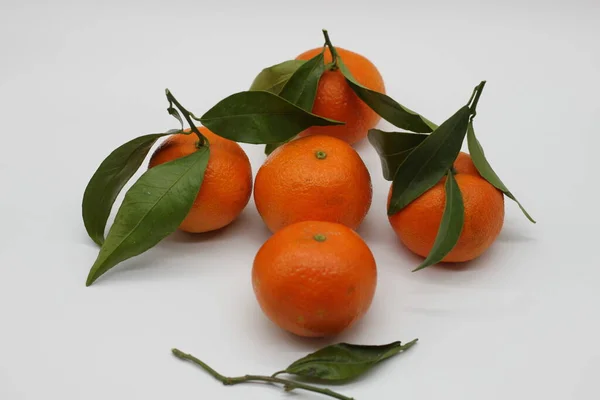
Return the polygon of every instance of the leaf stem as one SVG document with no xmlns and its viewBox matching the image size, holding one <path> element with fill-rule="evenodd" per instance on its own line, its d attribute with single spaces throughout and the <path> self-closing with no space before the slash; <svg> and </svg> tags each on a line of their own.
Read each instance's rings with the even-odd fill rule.
<svg viewBox="0 0 600 400">
<path fill-rule="evenodd" d="M 337 61 L 338 57 L 338 54 L 329 37 L 328 31 L 325 29 L 322 30 L 325 40 L 325 44 L 330 50 L 332 57 L 331 70 L 335 70 L 338 69 Z"/>
<path fill-rule="evenodd" d="M 177 358 L 189 361 L 199 366 L 216 379 L 225 385 L 234 385 L 247 382 L 265 382 L 279 384 L 283 385 L 284 391 L 291 391 L 296 389 L 300 389 L 317 393 L 341 400 L 354 400 L 351 398 L 330 390 L 317 387 L 289 380 L 278 378 L 274 376 L 251 375 L 247 375 L 239 377 L 227 377 L 220 374 L 205 363 L 192 355 L 184 353 L 177 349 L 172 349 L 172 352 Z M 274 374 L 274 375 L 284 372 L 282 371 Z"/>
<path fill-rule="evenodd" d="M 469 99 L 470 108 L 472 113 L 471 117 L 471 121 L 476 115 L 476 108 L 484 87 L 486 83 L 486 81 L 482 81 L 478 86 L 476 86 L 470 100 Z"/>
<path fill-rule="evenodd" d="M 180 111 L 183 115 L 189 125 L 191 130 L 198 136 L 199 140 L 199 147 L 205 146 L 207 142 L 206 138 L 200 133 L 192 119 L 200 121 L 194 114 L 187 110 L 173 95 L 168 88 L 164 90 L 171 107 L 174 104 Z"/>
</svg>

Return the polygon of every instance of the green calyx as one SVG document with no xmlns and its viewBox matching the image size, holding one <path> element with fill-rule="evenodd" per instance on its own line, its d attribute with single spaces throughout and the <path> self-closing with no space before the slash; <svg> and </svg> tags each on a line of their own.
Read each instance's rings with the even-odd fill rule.
<svg viewBox="0 0 600 400">
<path fill-rule="evenodd" d="M 327 237 L 323 234 L 317 234 L 313 236 L 313 239 L 318 242 L 322 242 L 326 241 Z"/>
</svg>

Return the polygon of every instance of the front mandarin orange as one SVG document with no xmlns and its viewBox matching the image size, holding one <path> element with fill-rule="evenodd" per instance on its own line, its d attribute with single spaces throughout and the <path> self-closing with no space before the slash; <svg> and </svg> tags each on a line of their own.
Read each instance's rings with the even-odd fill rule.
<svg viewBox="0 0 600 400">
<path fill-rule="evenodd" d="M 376 289 L 377 277 L 376 263 L 370 250 L 357 233 L 341 224 L 318 221 L 306 221 L 291 225 L 275 233 L 260 249 L 255 257 L 252 273 L 252 281 L 255 294 L 260 306 L 269 319 L 283 329 L 300 336 L 311 337 L 320 337 L 336 335 L 355 324 L 369 309 Z"/>
</svg>

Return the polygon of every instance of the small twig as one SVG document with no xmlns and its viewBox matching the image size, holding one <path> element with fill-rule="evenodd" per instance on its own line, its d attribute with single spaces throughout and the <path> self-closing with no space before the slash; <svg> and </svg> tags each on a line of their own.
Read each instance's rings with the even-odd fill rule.
<svg viewBox="0 0 600 400">
<path fill-rule="evenodd" d="M 337 62 L 338 56 L 338 54 L 329 37 L 328 32 L 327 30 L 323 29 L 323 32 L 325 40 L 325 44 L 330 50 L 332 57 L 331 69 L 334 70 L 338 68 Z"/>
<path fill-rule="evenodd" d="M 169 89 L 166 89 L 165 92 L 170 105 L 174 104 L 178 108 L 189 125 L 191 130 L 198 136 L 199 140 L 199 146 L 204 146 L 207 141 L 205 137 L 200 133 L 192 119 L 200 121 L 194 114 L 189 111 L 185 108 L 183 106 L 172 94 Z"/>
<path fill-rule="evenodd" d="M 282 384 L 285 391 L 291 391 L 296 389 L 300 389 L 317 393 L 341 400 L 355 400 L 351 398 L 335 392 L 329 389 L 325 389 L 305 384 L 275 377 L 278 373 L 283 373 L 283 370 L 271 376 L 253 375 L 247 375 L 239 377 L 227 377 L 220 374 L 205 363 L 192 355 L 184 353 L 177 349 L 172 349 L 173 354 L 180 359 L 189 361 L 199 366 L 216 379 L 223 383 L 225 385 L 234 385 L 247 382 L 264 382 Z"/>
</svg>

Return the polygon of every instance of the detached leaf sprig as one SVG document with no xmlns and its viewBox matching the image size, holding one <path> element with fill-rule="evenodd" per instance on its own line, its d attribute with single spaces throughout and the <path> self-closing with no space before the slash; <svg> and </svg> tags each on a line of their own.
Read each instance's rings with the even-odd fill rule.
<svg viewBox="0 0 600 400">
<path fill-rule="evenodd" d="M 303 390 L 321 394 L 341 400 L 353 400 L 352 398 L 333 391 L 329 389 L 315 386 L 294 380 L 279 378 L 283 374 L 295 375 L 304 379 L 315 380 L 321 383 L 325 381 L 334 382 L 344 382 L 349 381 L 363 374 L 377 364 L 409 349 L 418 342 L 418 338 L 408 343 L 395 342 L 385 345 L 376 346 L 341 343 L 325 347 L 294 362 L 285 369 L 268 376 L 264 375 L 246 375 L 238 377 L 227 377 L 222 375 L 205 363 L 192 355 L 183 352 L 177 349 L 172 349 L 172 353 L 179 359 L 189 361 L 199 366 L 224 385 L 233 385 L 250 382 L 263 382 L 283 385 L 284 391 Z"/>
</svg>

